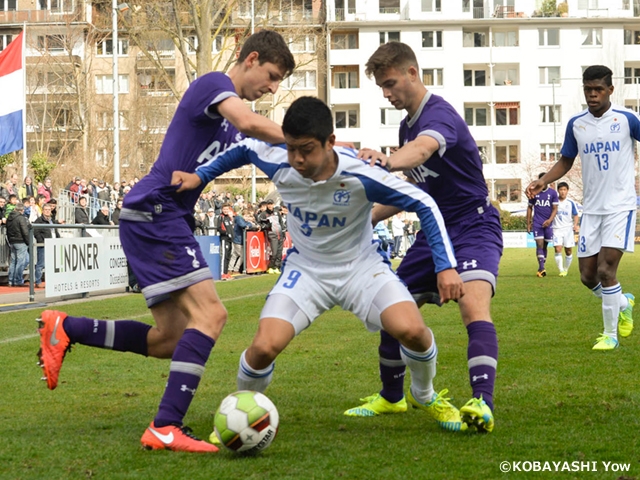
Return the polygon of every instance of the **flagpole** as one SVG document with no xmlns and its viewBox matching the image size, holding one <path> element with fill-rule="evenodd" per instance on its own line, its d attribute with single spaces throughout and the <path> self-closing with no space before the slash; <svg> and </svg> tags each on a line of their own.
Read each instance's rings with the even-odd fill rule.
<svg viewBox="0 0 640 480">
<path fill-rule="evenodd" d="M 26 86 L 27 84 L 26 79 L 27 75 L 26 68 L 26 22 L 23 23 L 22 48 L 22 56 L 23 78 L 24 100 L 23 104 L 22 117 L 23 143 L 23 180 L 27 175 L 27 127 L 26 129 L 27 104 L 26 100 L 27 90 Z"/>
</svg>

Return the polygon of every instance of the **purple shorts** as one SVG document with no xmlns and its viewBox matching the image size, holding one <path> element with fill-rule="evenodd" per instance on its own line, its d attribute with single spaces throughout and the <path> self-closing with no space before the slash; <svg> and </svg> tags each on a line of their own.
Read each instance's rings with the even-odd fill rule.
<svg viewBox="0 0 640 480">
<path fill-rule="evenodd" d="M 463 281 L 482 280 L 489 282 L 495 293 L 499 264 L 503 248 L 502 231 L 499 214 L 495 208 L 491 207 L 480 214 L 474 215 L 452 225 L 447 225 L 447 231 L 450 237 L 458 264 L 457 270 Z M 437 292 L 437 279 L 430 247 L 427 242 L 423 231 L 419 231 L 413 245 L 409 249 L 397 270 L 397 274 L 406 284 L 409 290 L 415 296 L 427 292 Z"/>
<path fill-rule="evenodd" d="M 533 228 L 533 233 L 534 239 L 543 239 L 548 242 L 553 242 L 553 230 L 552 226 L 544 227 L 540 225 L 535 225 L 534 223 Z"/>
<path fill-rule="evenodd" d="M 213 278 L 189 224 L 185 218 L 178 218 L 167 222 L 157 223 L 121 220 L 119 229 L 120 239 L 129 264 L 136 278 L 149 307 L 169 298 L 168 294 L 205 280 Z"/>
</svg>

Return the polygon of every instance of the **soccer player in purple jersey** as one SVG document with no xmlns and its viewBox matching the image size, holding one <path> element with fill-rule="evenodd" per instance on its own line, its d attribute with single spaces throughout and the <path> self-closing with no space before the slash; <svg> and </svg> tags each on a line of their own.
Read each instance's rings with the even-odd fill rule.
<svg viewBox="0 0 640 480">
<path fill-rule="evenodd" d="M 159 156 L 148 175 L 141 179 L 126 196 L 120 217 L 120 237 L 128 261 L 139 282 L 156 326 L 134 321 L 105 321 L 82 317 L 73 317 L 57 311 L 44 311 L 40 320 L 41 362 L 50 390 L 56 388 L 59 373 L 65 353 L 75 343 L 162 358 L 171 358 L 170 372 L 157 414 L 141 438 L 144 448 L 165 449 L 194 452 L 217 452 L 217 447 L 194 437 L 182 422 L 196 391 L 211 351 L 227 320 L 227 313 L 217 294 L 211 273 L 192 233 L 195 226 L 192 212 L 203 188 L 177 193 L 170 180 L 173 170 L 194 172 L 196 168 L 246 135 L 275 143 L 284 142 L 281 127 L 249 109 L 243 100 L 256 100 L 266 93 L 275 93 L 279 84 L 295 67 L 293 56 L 282 37 L 276 32 L 264 30 L 248 38 L 241 49 L 237 62 L 227 73 L 215 72 L 204 75 L 193 82 L 184 94 L 166 134 Z"/>
<path fill-rule="evenodd" d="M 548 244 L 553 241 L 553 231 L 552 224 L 557 212 L 559 200 L 557 192 L 551 188 L 547 187 L 528 201 L 527 214 L 527 229 L 528 233 L 533 233 L 536 244 L 536 254 L 539 266 L 537 273 L 537 277 L 546 277 L 546 272 L 545 265 L 546 261 Z M 546 172 L 539 173 L 538 178 L 542 178 Z"/>
<path fill-rule="evenodd" d="M 360 156 L 374 163 L 379 162 L 391 171 L 405 171 L 410 179 L 435 199 L 446 223 L 458 263 L 457 269 L 464 283 L 464 295 L 458 300 L 461 316 L 469 337 L 467 354 L 469 375 L 473 396 L 460 410 L 463 421 L 483 432 L 491 432 L 494 426 L 493 398 L 498 352 L 497 336 L 490 314 L 491 299 L 495 291 L 499 262 L 502 252 L 502 232 L 498 212 L 490 202 L 477 146 L 465 122 L 450 104 L 440 97 L 429 93 L 422 83 L 415 54 L 406 44 L 390 42 L 379 47 L 366 63 L 366 74 L 374 76 L 385 97 L 398 110 L 407 109 L 408 115 L 401 124 L 399 142 L 401 148 L 389 157 L 371 150 L 360 151 Z M 397 341 L 383 331 L 379 348 L 380 372 L 383 387 L 380 393 L 363 399 L 364 405 L 345 411 L 346 415 L 366 416 L 407 411 L 407 406 L 403 391 L 405 367 L 399 354 Z M 408 251 L 397 272 L 421 306 L 429 300 L 440 303 L 434 292 L 438 291 L 431 251 L 422 232 L 418 232 L 415 243 Z M 376 205 L 373 214 L 373 224 L 395 213 L 397 209 Z"/>
</svg>

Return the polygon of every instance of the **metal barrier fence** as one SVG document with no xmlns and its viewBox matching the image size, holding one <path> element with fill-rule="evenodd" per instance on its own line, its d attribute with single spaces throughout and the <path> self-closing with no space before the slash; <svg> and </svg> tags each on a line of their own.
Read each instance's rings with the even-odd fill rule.
<svg viewBox="0 0 640 480">
<path fill-rule="evenodd" d="M 80 195 L 69 190 L 61 189 L 57 199 L 57 219 L 61 221 L 63 220 L 67 224 L 75 224 L 75 211 Z M 89 221 L 93 220 L 100 209 L 106 204 L 109 208 L 109 217 L 111 220 L 111 215 L 115 207 L 115 203 L 111 201 L 102 200 L 89 195 L 83 195 L 83 197 L 87 199 L 87 209 L 89 213 Z"/>
</svg>

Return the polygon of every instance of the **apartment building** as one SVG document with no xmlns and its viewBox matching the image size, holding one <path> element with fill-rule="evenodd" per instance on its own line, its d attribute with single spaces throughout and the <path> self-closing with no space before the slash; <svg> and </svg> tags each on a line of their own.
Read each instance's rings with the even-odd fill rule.
<svg viewBox="0 0 640 480">
<path fill-rule="evenodd" d="M 324 95 L 323 77 L 318 77 L 318 57 L 322 63 L 324 47 L 317 44 L 325 13 L 320 0 L 280 0 L 276 2 L 255 2 L 252 17 L 251 0 L 241 0 L 234 4 L 224 1 L 214 2 L 208 18 L 199 24 L 211 31 L 211 64 L 207 65 L 197 56 L 199 37 L 190 12 L 174 12 L 172 2 L 149 0 L 119 4 L 117 9 L 118 43 L 113 45 L 113 1 L 107 0 L 0 0 L 0 51 L 26 27 L 27 97 L 27 151 L 29 158 L 38 151 L 62 167 L 69 166 L 74 172 L 102 172 L 110 180 L 114 162 L 114 82 L 113 77 L 114 47 L 117 52 L 119 104 L 118 126 L 120 151 L 119 160 L 121 176 L 127 179 L 145 174 L 156 159 L 163 138 L 181 95 L 200 71 L 227 70 L 235 60 L 238 44 L 252 29 L 269 28 L 278 30 L 290 44 L 299 67 L 282 85 L 277 93 L 263 98 L 254 105 L 255 110 L 280 122 L 288 104 L 301 95 Z M 246 183 L 252 172 L 249 168 L 232 172 L 226 176 L 227 183 Z M 258 181 L 265 182 L 267 177 L 258 172 Z"/>
<path fill-rule="evenodd" d="M 522 210 L 527 203 L 522 190 L 539 172 L 547 170 L 559 155 L 567 120 L 586 107 L 581 88 L 581 75 L 585 66 L 603 63 L 613 69 L 615 90 L 613 101 L 637 110 L 640 103 L 640 2 L 636 0 L 569 0 L 557 3 L 531 0 L 327 0 L 328 67 L 328 100 L 334 113 L 337 136 L 342 140 L 391 152 L 398 144 L 398 126 L 405 113 L 396 111 L 383 97 L 375 82 L 364 75 L 364 63 L 380 44 L 394 39 L 409 44 L 417 54 L 423 82 L 432 93 L 446 97 L 466 120 L 476 141 L 485 166 L 484 172 L 492 199 L 500 201 L 502 208 L 511 211 Z M 578 170 L 571 175 L 574 198 L 581 199 L 581 184 Z"/>
</svg>

